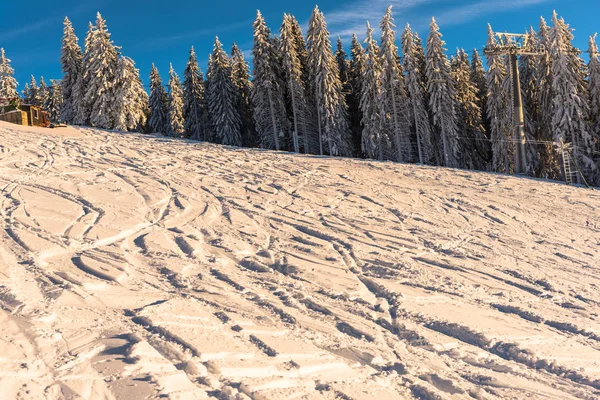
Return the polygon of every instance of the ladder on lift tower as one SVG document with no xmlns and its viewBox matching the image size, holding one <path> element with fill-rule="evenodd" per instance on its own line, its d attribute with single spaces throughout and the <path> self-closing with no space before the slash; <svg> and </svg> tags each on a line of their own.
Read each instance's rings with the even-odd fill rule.
<svg viewBox="0 0 600 400">
<path fill-rule="evenodd" d="M 575 174 L 572 169 L 570 155 L 569 148 L 565 146 L 563 146 L 562 151 L 563 165 L 564 167 L 565 181 L 567 185 L 572 185 L 573 183 L 573 179 Z"/>
</svg>

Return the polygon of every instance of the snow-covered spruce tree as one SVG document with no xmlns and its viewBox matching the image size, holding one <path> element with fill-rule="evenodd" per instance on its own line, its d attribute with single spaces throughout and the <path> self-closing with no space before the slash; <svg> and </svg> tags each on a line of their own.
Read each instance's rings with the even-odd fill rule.
<svg viewBox="0 0 600 400">
<path fill-rule="evenodd" d="M 29 93 L 31 93 L 28 82 L 26 83 L 22 92 L 21 98 L 22 96 L 23 103 L 28 103 L 28 99 L 30 98 L 31 94 Z"/>
<path fill-rule="evenodd" d="M 294 151 L 299 152 L 301 146 L 305 154 L 309 153 L 311 148 L 314 148 L 314 142 L 311 123 L 311 116 L 308 111 L 308 107 L 305 86 L 303 76 L 303 70 L 298 49 L 297 37 L 294 30 L 294 22 L 291 15 L 285 14 L 282 25 L 280 29 L 280 37 L 282 61 L 287 87 L 287 91 L 291 105 L 291 115 L 293 120 L 292 141 Z"/>
<path fill-rule="evenodd" d="M 362 77 L 362 93 L 360 105 L 363 117 L 362 122 L 363 127 L 362 134 L 362 151 L 367 158 L 382 160 L 387 159 L 391 152 L 389 140 L 387 132 L 384 128 L 384 116 L 385 112 L 381 94 L 382 87 L 381 82 L 382 71 L 380 55 L 380 51 L 373 36 L 373 30 L 367 21 L 367 35 L 365 40 L 366 48 L 366 53 L 364 61 L 364 69 Z"/>
<path fill-rule="evenodd" d="M 381 81 L 382 88 L 381 93 L 381 99 L 384 109 L 383 129 L 388 132 L 395 148 L 395 159 L 400 162 L 409 162 L 414 161 L 413 145 L 411 141 L 409 101 L 405 90 L 403 73 L 400 68 L 398 49 L 395 43 L 396 39 L 392 14 L 392 5 L 387 10 L 380 24 L 381 32 Z"/>
<path fill-rule="evenodd" d="M 172 64 L 170 64 L 168 88 L 168 124 L 167 135 L 173 137 L 183 137 L 185 130 L 184 126 L 183 107 L 183 93 L 179 77 L 174 70 Z"/>
<path fill-rule="evenodd" d="M 50 95 L 48 86 L 47 85 L 43 76 L 41 77 L 40 78 L 40 85 L 38 90 L 39 106 L 42 107 L 46 107 L 47 104 L 49 100 Z"/>
<path fill-rule="evenodd" d="M 195 140 L 207 140 L 208 112 L 206 108 L 204 79 L 197 61 L 197 57 L 194 48 L 192 46 L 184 74 L 183 90 L 184 104 L 183 114 L 185 122 L 185 136 Z"/>
<path fill-rule="evenodd" d="M 49 99 L 45 109 L 49 112 L 51 121 L 56 122 L 60 121 L 62 113 L 63 107 L 64 97 L 62 92 L 63 88 L 61 81 L 56 80 L 51 80 L 51 84 L 49 88 Z"/>
<path fill-rule="evenodd" d="M 438 26 L 433 17 L 430 26 L 430 33 L 427 41 L 426 58 L 426 68 L 428 84 L 428 90 L 430 97 L 429 101 L 434 123 L 439 133 L 438 147 L 440 148 L 444 165 L 448 167 L 458 167 L 458 122 L 456 112 L 456 99 L 455 84 L 451 76 L 449 62 L 444 49 L 444 42 Z"/>
<path fill-rule="evenodd" d="M 551 69 L 552 76 L 553 108 L 552 124 L 555 141 L 573 144 L 573 158 L 586 175 L 592 174 L 596 167 L 592 157 L 593 140 L 587 120 L 589 111 L 583 71 L 582 67 L 583 63 L 579 56 L 579 51 L 572 46 L 573 35 L 570 27 L 554 11 L 552 20 L 553 24 L 551 31 L 551 50 L 553 57 Z M 581 178 L 578 173 L 579 184 Z"/>
<path fill-rule="evenodd" d="M 600 55 L 596 41 L 596 34 L 595 34 L 589 38 L 589 48 L 588 50 L 590 58 L 588 65 L 588 90 L 590 113 L 590 117 L 591 131 L 595 141 L 595 149 L 594 147 L 597 171 L 600 171 L 600 59 Z M 593 178 L 595 184 L 600 185 L 600 173 L 597 172 Z"/>
<path fill-rule="evenodd" d="M 590 60 L 588 63 L 588 84 L 589 90 L 588 92 L 590 108 L 590 114 L 592 126 L 592 131 L 595 137 L 600 138 L 600 53 L 598 53 L 598 45 L 596 41 L 597 34 L 596 33 L 591 36 L 590 35 L 588 52 L 590 56 Z"/>
<path fill-rule="evenodd" d="M 237 105 L 237 89 L 233 83 L 231 61 L 223 49 L 221 43 L 217 37 L 215 40 L 214 49 L 209 61 L 207 96 L 207 101 L 211 122 L 216 135 L 219 140 L 222 144 L 236 146 L 241 146 L 242 142 L 241 125 L 241 119 Z"/>
<path fill-rule="evenodd" d="M 432 146 L 432 129 L 427 109 L 426 101 L 423 89 L 422 66 L 419 60 L 419 54 L 422 50 L 418 48 L 412 31 L 409 24 L 407 24 L 402 36 L 402 47 L 404 55 L 405 83 L 407 91 L 410 97 L 410 109 L 413 128 L 416 134 L 418 162 L 422 164 L 428 164 L 432 162 L 432 158 L 435 152 Z"/>
<path fill-rule="evenodd" d="M 94 99 L 86 98 L 86 93 L 90 78 L 89 70 L 91 65 L 90 51 L 91 49 L 91 43 L 94 38 L 96 29 L 91 22 L 88 25 L 88 29 L 84 43 L 84 50 L 82 62 L 81 72 L 77 78 L 73 93 L 75 115 L 73 123 L 79 125 L 88 125 L 90 120 L 92 106 L 94 104 L 89 102 Z"/>
<path fill-rule="evenodd" d="M 466 53 L 463 49 L 459 49 L 456 56 L 452 61 L 452 76 L 455 82 L 456 88 L 457 112 L 459 119 L 459 130 L 466 138 L 460 141 L 461 164 L 471 169 L 476 169 L 481 170 L 486 168 L 486 153 L 484 129 L 482 123 L 482 113 L 479 105 L 478 90 L 471 78 L 471 67 Z"/>
<path fill-rule="evenodd" d="M 116 114 L 115 129 L 123 131 L 134 131 L 143 132 L 148 113 L 148 96 L 143 86 L 139 73 L 132 59 L 123 56 L 119 57 L 116 77 L 116 83 L 115 104 Z"/>
<path fill-rule="evenodd" d="M 18 94 L 17 89 L 18 84 L 14 76 L 14 70 L 10 65 L 11 60 L 6 57 L 4 48 L 0 48 L 0 105 L 4 103 L 8 103 L 12 99 L 18 98 Z"/>
<path fill-rule="evenodd" d="M 344 49 L 342 41 L 340 37 L 338 37 L 335 55 L 336 61 L 338 65 L 339 75 L 342 86 L 342 89 L 345 95 L 347 101 L 347 97 L 350 92 L 350 66 L 347 54 Z"/>
<path fill-rule="evenodd" d="M 548 142 L 544 144 L 539 144 L 540 160 L 540 166 L 538 172 L 538 176 L 545 178 L 558 179 L 562 176 L 560 162 L 553 144 L 551 143 L 554 139 L 552 128 L 552 75 L 551 70 L 553 57 L 551 51 L 552 46 L 551 41 L 550 29 L 543 17 L 541 17 L 537 34 L 538 44 L 542 46 L 547 50 L 545 54 L 538 56 L 539 65 L 536 71 L 536 78 L 538 89 L 538 102 L 539 112 L 537 118 L 539 133 L 538 140 Z"/>
<path fill-rule="evenodd" d="M 307 34 L 308 68 L 311 86 L 311 93 L 314 97 L 314 103 L 316 107 L 317 124 L 320 148 L 318 153 L 325 154 L 346 156 L 351 154 L 347 108 L 339 75 L 339 70 L 332 51 L 330 39 L 324 16 L 316 6 L 311 16 Z"/>
<path fill-rule="evenodd" d="M 539 126 L 539 86 L 537 80 L 537 70 L 539 67 L 540 59 L 539 55 L 529 55 L 525 54 L 520 56 L 519 72 L 522 89 L 522 93 L 526 141 L 526 157 L 527 161 L 526 172 L 530 175 L 539 176 L 540 168 L 540 149 L 536 141 L 540 137 Z M 537 34 L 531 27 L 527 34 L 527 42 L 529 49 L 534 50 L 537 48 Z"/>
<path fill-rule="evenodd" d="M 86 47 L 86 58 L 87 68 L 84 72 L 88 79 L 84 101 L 87 105 L 91 105 L 90 125 L 104 129 L 111 129 L 115 127 L 116 121 L 115 96 L 116 88 L 115 86 L 118 63 L 118 48 L 113 45 L 110 35 L 107 29 L 106 22 L 98 12 L 96 22 L 96 27 L 89 43 L 89 52 Z"/>
<path fill-rule="evenodd" d="M 482 59 L 477 49 L 473 49 L 471 60 L 471 79 L 477 90 L 477 96 L 479 100 L 478 105 L 482 113 L 482 123 L 484 127 L 484 132 L 487 136 L 489 133 L 489 122 L 487 118 L 487 82 L 485 74 L 486 74 Z M 490 148 L 490 155 L 491 153 L 491 146 Z"/>
<path fill-rule="evenodd" d="M 600 151 L 600 55 L 596 41 L 597 33 L 589 37 L 589 47 L 588 51 L 590 58 L 588 65 L 588 91 L 590 112 L 591 128 L 591 132 L 596 142 L 596 151 Z"/>
<path fill-rule="evenodd" d="M 281 80 L 282 75 L 279 50 L 260 12 L 257 12 L 257 16 L 253 25 L 254 31 L 254 42 L 252 51 L 253 59 L 253 75 L 252 102 L 254 109 L 254 119 L 262 147 L 278 150 L 284 148 L 284 140 L 287 123 L 284 95 L 285 91 L 285 83 Z"/>
<path fill-rule="evenodd" d="M 251 103 L 252 83 L 250 80 L 250 69 L 249 65 L 246 61 L 242 52 L 235 42 L 231 50 L 232 74 L 233 83 L 237 89 L 237 107 L 239 111 L 241 122 L 242 145 L 248 147 L 254 147 L 259 145 L 259 143 L 253 118 L 252 101 Z"/>
<path fill-rule="evenodd" d="M 354 149 L 354 156 L 362 156 L 362 132 L 363 128 L 362 123 L 363 115 L 360 107 L 360 103 L 362 95 L 362 82 L 365 66 L 365 51 L 357 37 L 353 33 L 350 52 L 351 54 L 349 75 L 350 73 L 350 93 L 346 95 L 347 100 L 352 144 Z"/>
<path fill-rule="evenodd" d="M 510 173 L 510 164 L 512 160 L 509 159 L 509 145 L 510 133 L 507 114 L 510 112 L 509 96 L 502 84 L 506 81 L 507 72 L 505 66 L 504 56 L 493 54 L 486 54 L 488 70 L 486 79 L 487 81 L 487 115 L 490 125 L 490 130 L 489 135 L 492 142 L 492 150 L 493 156 L 492 165 L 492 169 L 497 172 Z M 491 49 L 495 47 L 495 42 L 491 26 L 488 26 L 488 40 L 487 47 Z"/>
<path fill-rule="evenodd" d="M 61 53 L 61 62 L 63 74 L 62 85 L 63 85 L 62 92 L 64 99 L 62 106 L 61 115 L 60 119 L 69 124 L 74 122 L 76 110 L 75 88 L 78 79 L 82 72 L 82 52 L 80 47 L 71 22 L 67 17 L 65 17 Z"/>
<path fill-rule="evenodd" d="M 150 116 L 148 120 L 148 127 L 150 132 L 166 135 L 168 131 L 168 109 L 167 105 L 168 101 L 167 94 L 164 87 L 158 70 L 153 63 L 150 75 L 150 96 L 149 100 Z"/>
<path fill-rule="evenodd" d="M 305 88 L 308 89 L 308 68 L 307 64 L 308 60 L 308 55 L 305 40 L 299 23 L 293 15 L 289 15 L 290 22 L 291 28 L 291 35 L 295 44 L 296 52 L 300 65 Z"/>
<path fill-rule="evenodd" d="M 423 90 L 424 97 L 426 100 L 427 105 L 429 101 L 428 82 L 425 55 L 425 49 L 424 49 L 422 40 L 419 36 L 417 31 L 413 32 L 416 52 L 415 50 L 415 57 L 417 60 L 417 64 L 421 73 L 421 83 Z"/>
<path fill-rule="evenodd" d="M 29 89 L 29 96 L 26 98 L 24 100 L 26 104 L 30 104 L 35 106 L 39 106 L 40 104 L 39 88 L 36 80 L 35 78 L 32 74 L 30 78 Z"/>
</svg>

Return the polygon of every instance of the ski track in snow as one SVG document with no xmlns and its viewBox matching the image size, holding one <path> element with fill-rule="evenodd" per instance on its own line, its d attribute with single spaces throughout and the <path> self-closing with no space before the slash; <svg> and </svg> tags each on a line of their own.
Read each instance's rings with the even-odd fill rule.
<svg viewBox="0 0 600 400">
<path fill-rule="evenodd" d="M 0 326 L 0 399 L 128 398 L 219 399 L 321 399 L 600 398 L 600 193 L 554 183 L 467 171 L 238 149 L 157 137 L 70 128 L 60 137 L 2 123 L 0 127 Z"/>
</svg>

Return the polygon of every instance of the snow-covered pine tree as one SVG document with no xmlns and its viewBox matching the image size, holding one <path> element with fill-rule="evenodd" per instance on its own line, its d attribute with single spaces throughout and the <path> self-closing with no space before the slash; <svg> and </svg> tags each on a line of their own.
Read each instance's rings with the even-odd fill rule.
<svg viewBox="0 0 600 400">
<path fill-rule="evenodd" d="M 203 75 L 198 65 L 197 58 L 194 48 L 192 46 L 184 74 L 183 90 L 184 104 L 183 114 L 185 122 L 185 136 L 197 140 L 207 140 L 207 134 L 206 130 L 208 123 L 205 95 L 205 88 Z"/>
<path fill-rule="evenodd" d="M 365 41 L 366 47 L 366 52 L 364 62 L 364 69 L 362 77 L 362 93 L 360 105 L 363 117 L 362 122 L 363 127 L 362 134 L 362 151 L 365 156 L 372 159 L 383 160 L 387 158 L 391 152 L 387 129 L 383 128 L 385 110 L 384 110 L 381 93 L 382 89 L 381 81 L 382 71 L 380 51 L 373 36 L 373 29 L 367 21 L 367 33 Z"/>
<path fill-rule="evenodd" d="M 558 179 L 562 176 L 560 162 L 553 144 L 549 143 L 554 140 L 552 128 L 552 76 L 551 71 L 553 55 L 551 53 L 551 39 L 550 30 L 544 18 L 540 17 L 539 28 L 537 34 L 537 40 L 540 46 L 543 46 L 547 51 L 538 57 L 539 63 L 536 73 L 536 78 L 538 89 L 538 102 L 539 112 L 537 118 L 539 133 L 538 140 L 549 142 L 544 144 L 539 144 L 540 156 L 540 164 L 538 175 L 545 178 Z"/>
<path fill-rule="evenodd" d="M 82 61 L 81 71 L 76 81 L 73 93 L 74 105 L 74 110 L 75 114 L 73 123 L 79 125 L 88 125 L 90 120 L 91 111 L 93 104 L 88 102 L 93 99 L 86 98 L 86 92 L 90 79 L 90 75 L 88 72 L 91 66 L 90 62 L 91 60 L 90 55 L 91 43 L 95 35 L 96 28 L 90 22 L 88 25 L 88 30 L 84 42 L 84 51 Z"/>
<path fill-rule="evenodd" d="M 123 131 L 134 131 L 143 132 L 148 113 L 148 96 L 145 90 L 140 77 L 139 72 L 131 58 L 120 56 L 118 62 L 115 86 L 116 90 L 115 97 L 115 108 L 116 112 L 115 129 Z"/>
<path fill-rule="evenodd" d="M 486 74 L 482 59 L 477 49 L 473 49 L 471 60 L 471 79 L 477 90 L 477 96 L 479 100 L 478 105 L 482 113 L 482 123 L 484 127 L 484 132 L 488 137 L 489 133 L 489 122 L 487 116 L 487 85 Z M 491 145 L 489 152 L 491 155 Z"/>
<path fill-rule="evenodd" d="M 7 58 L 5 52 L 4 48 L 0 48 L 0 105 L 7 103 L 14 99 L 18 98 L 18 94 L 17 89 L 18 84 L 14 76 L 14 70 L 11 66 L 11 60 Z"/>
<path fill-rule="evenodd" d="M 294 151 L 299 152 L 301 146 L 305 154 L 309 153 L 310 149 L 314 147 L 314 141 L 311 123 L 311 116 L 308 110 L 306 91 L 303 76 L 303 69 L 299 53 L 296 33 L 294 28 L 295 24 L 292 16 L 288 14 L 284 14 L 284 18 L 280 31 L 280 36 L 282 61 L 287 87 L 287 91 L 291 105 L 291 112 L 293 120 L 292 142 Z"/>
<path fill-rule="evenodd" d="M 115 96 L 116 89 L 115 84 L 115 78 L 117 73 L 118 61 L 118 48 L 114 46 L 107 28 L 106 23 L 100 13 L 97 13 L 96 26 L 90 41 L 89 42 L 89 51 L 86 47 L 86 58 L 85 62 L 87 66 L 85 74 L 88 79 L 84 99 L 85 104 L 91 106 L 91 113 L 89 119 L 91 125 L 97 127 L 104 129 L 111 129 L 115 127 L 116 121 Z"/>
<path fill-rule="evenodd" d="M 489 135 L 492 142 L 492 150 L 493 156 L 492 169 L 497 172 L 501 172 L 510 173 L 509 147 L 510 131 L 507 122 L 507 115 L 510 111 L 510 107 L 508 93 L 503 86 L 507 76 L 504 57 L 499 55 L 491 54 L 486 55 L 488 70 L 486 79 L 487 81 L 487 115 L 490 125 L 490 130 Z M 491 49 L 495 47 L 495 41 L 493 35 L 492 27 L 488 25 L 488 40 L 487 47 Z"/>
<path fill-rule="evenodd" d="M 405 89 L 403 73 L 400 68 L 398 49 L 395 43 L 396 39 L 392 13 L 392 6 L 389 6 L 380 24 L 381 32 L 381 49 L 380 53 L 381 67 L 381 98 L 384 113 L 383 128 L 389 135 L 395 148 L 395 159 L 400 162 L 409 162 L 414 161 L 413 145 L 411 141 L 409 101 Z"/>
<path fill-rule="evenodd" d="M 24 103 L 27 103 L 31 95 L 30 93 L 31 93 L 28 82 L 26 83 L 22 92 L 22 99 Z"/>
<path fill-rule="evenodd" d="M 241 127 L 241 119 L 237 105 L 237 89 L 233 83 L 231 61 L 226 53 L 223 49 L 218 37 L 215 40 L 214 49 L 209 61 L 207 95 L 207 103 L 211 121 L 216 135 L 222 144 L 237 146 L 241 146 L 242 142 Z"/>
<path fill-rule="evenodd" d="M 588 65 L 588 93 L 589 99 L 591 132 L 595 142 L 595 149 L 594 147 L 597 171 L 600 171 L 600 55 L 597 44 L 596 39 L 597 34 L 593 34 L 589 39 L 589 48 L 588 50 L 590 58 Z M 595 184 L 600 186 L 600 173 L 597 172 L 593 178 Z"/>
<path fill-rule="evenodd" d="M 350 93 L 346 96 L 347 100 L 351 136 L 351 140 L 354 150 L 354 156 L 362 156 L 362 132 L 363 128 L 362 123 L 363 115 L 360 107 L 360 103 L 362 95 L 362 82 L 365 66 L 365 51 L 357 37 L 353 33 L 350 52 L 351 53 L 350 66 Z"/>
<path fill-rule="evenodd" d="M 40 99 L 39 88 L 36 80 L 35 78 L 32 74 L 30 78 L 29 91 L 29 97 L 25 99 L 26 104 L 30 104 L 35 106 L 39 106 L 40 104 Z"/>
<path fill-rule="evenodd" d="M 482 113 L 479 105 L 478 90 L 471 78 L 471 66 L 469 62 L 468 57 L 464 49 L 459 49 L 455 57 L 452 62 L 452 76 L 456 85 L 457 112 L 459 117 L 459 131 L 467 138 L 460 141 L 461 164 L 471 169 L 476 169 L 481 170 L 485 169 L 487 162 L 486 139 L 482 122 Z"/>
<path fill-rule="evenodd" d="M 51 84 L 49 88 L 49 99 L 46 108 L 50 115 L 51 121 L 56 122 L 60 121 L 62 113 L 63 107 L 64 97 L 62 92 L 63 88 L 62 83 L 58 80 L 51 80 Z"/>
<path fill-rule="evenodd" d="M 172 64 L 170 64 L 168 88 L 168 124 L 167 135 L 173 137 L 182 137 L 185 131 L 184 124 L 185 122 L 183 116 L 183 93 L 179 77 L 173 68 Z"/>
<path fill-rule="evenodd" d="M 553 12 L 551 35 L 551 48 L 553 59 L 551 68 L 552 80 L 552 116 L 552 124 L 555 142 L 571 143 L 573 147 L 573 158 L 585 174 L 590 174 L 596 169 L 596 165 L 592 158 L 593 138 L 590 132 L 587 118 L 589 112 L 583 72 L 582 68 L 583 62 L 579 56 L 579 51 L 572 46 L 573 35 L 571 29 L 563 19 L 559 19 L 557 13 Z M 581 183 L 581 178 L 578 173 L 578 182 Z"/>
<path fill-rule="evenodd" d="M 256 147 L 259 143 L 253 118 L 252 101 L 251 103 L 252 83 L 250 80 L 250 69 L 249 65 L 246 61 L 242 52 L 235 42 L 231 50 L 232 76 L 233 82 L 237 90 L 237 106 L 241 120 L 242 145 L 248 147 Z"/>
<path fill-rule="evenodd" d="M 168 133 L 168 106 L 167 108 L 168 101 L 167 94 L 164 87 L 158 70 L 154 64 L 152 65 L 150 76 L 150 96 L 149 100 L 150 116 L 148 120 L 148 127 L 151 133 L 159 133 L 165 135 Z"/>
<path fill-rule="evenodd" d="M 455 83 L 451 77 L 449 61 L 445 53 L 444 42 L 438 26 L 433 17 L 430 26 L 430 33 L 427 41 L 426 58 L 426 68 L 428 84 L 428 90 L 430 97 L 429 101 L 434 123 L 440 133 L 439 146 L 441 152 L 444 165 L 448 167 L 458 167 L 457 160 L 459 146 L 458 145 L 458 122 L 456 112 L 456 100 Z"/>
<path fill-rule="evenodd" d="M 75 87 L 82 72 L 82 52 L 80 47 L 71 22 L 67 17 L 65 17 L 61 53 L 61 62 L 63 74 L 62 85 L 63 85 L 62 92 L 64 99 L 62 106 L 61 115 L 60 119 L 70 124 L 74 122 L 76 111 Z"/>
<path fill-rule="evenodd" d="M 314 97 L 314 102 L 316 107 L 317 123 L 320 146 L 319 150 L 320 154 L 340 155 L 346 156 L 351 154 L 349 128 L 347 116 L 347 108 L 339 75 L 339 70 L 332 51 L 329 34 L 323 13 L 322 14 L 316 6 L 309 21 L 307 36 L 308 66 L 311 88 L 311 93 Z"/>
<path fill-rule="evenodd" d="M 416 134 L 418 161 L 422 164 L 427 164 L 431 163 L 435 152 L 432 146 L 432 128 L 427 110 L 426 99 L 423 90 L 423 72 L 420 68 L 425 67 L 420 62 L 419 54 L 423 50 L 418 48 L 414 35 L 409 25 L 407 24 L 402 36 L 402 48 L 404 55 L 405 83 L 407 91 L 410 97 L 410 104 L 413 128 Z"/>
<path fill-rule="evenodd" d="M 600 55 L 596 41 L 597 33 L 589 37 L 589 47 L 588 52 L 590 58 L 588 64 L 588 91 L 591 122 L 591 131 L 596 140 L 600 140 Z"/>
<path fill-rule="evenodd" d="M 414 31 L 414 36 L 415 50 L 415 57 L 417 60 L 417 64 L 421 73 L 421 83 L 423 90 L 424 97 L 426 100 L 427 105 L 429 101 L 428 82 L 425 55 L 425 49 L 422 40 L 419 36 L 418 32 Z"/>
<path fill-rule="evenodd" d="M 39 106 L 42 107 L 46 107 L 49 100 L 50 95 L 48 86 L 47 85 L 43 76 L 40 79 L 40 83 L 38 91 L 39 102 Z"/>
<path fill-rule="evenodd" d="M 527 141 L 526 146 L 526 158 L 527 162 L 526 171 L 529 175 L 539 176 L 540 168 L 540 149 L 536 141 L 540 137 L 539 128 L 539 86 L 537 80 L 537 72 L 540 62 L 540 55 L 520 55 L 519 72 L 522 89 L 523 108 L 524 112 L 525 132 Z M 532 50 L 537 48 L 537 34 L 531 26 L 526 38 L 527 46 Z"/>
<path fill-rule="evenodd" d="M 308 60 L 308 55 L 305 41 L 300 24 L 297 20 L 293 15 L 289 15 L 290 22 L 291 28 L 291 35 L 295 44 L 296 52 L 300 64 L 305 88 L 308 90 L 308 68 L 307 64 Z"/>
<path fill-rule="evenodd" d="M 253 25 L 254 31 L 254 42 L 252 51 L 253 57 L 253 72 L 254 78 L 252 92 L 252 99 L 254 119 L 262 147 L 279 150 L 283 148 L 283 141 L 287 125 L 287 118 L 285 106 L 285 84 L 281 78 L 282 76 L 279 49 L 276 45 L 261 13 L 258 10 L 256 19 Z"/>
<path fill-rule="evenodd" d="M 341 37 L 338 36 L 337 41 L 337 45 L 335 55 L 336 61 L 338 65 L 339 74 L 343 92 L 346 97 L 347 102 L 347 97 L 350 92 L 350 66 L 347 54 L 344 49 Z"/>
</svg>

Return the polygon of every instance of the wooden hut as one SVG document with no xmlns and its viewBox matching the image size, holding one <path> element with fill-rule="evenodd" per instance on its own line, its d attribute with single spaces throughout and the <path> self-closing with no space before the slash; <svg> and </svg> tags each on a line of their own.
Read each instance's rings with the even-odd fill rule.
<svg viewBox="0 0 600 400">
<path fill-rule="evenodd" d="M 13 123 L 26 126 L 39 126 L 46 127 L 50 125 L 49 122 L 48 113 L 40 107 L 28 104 L 17 106 L 4 107 L 5 114 L 0 114 L 0 120 L 2 120 Z"/>
</svg>

